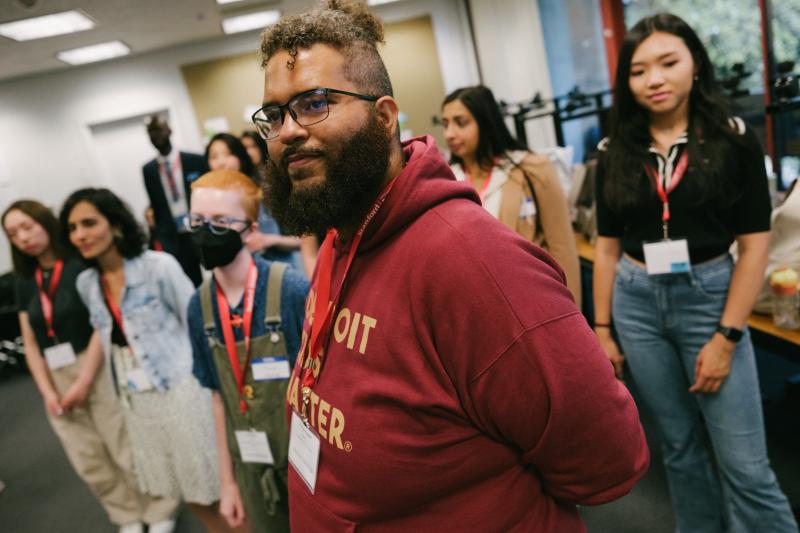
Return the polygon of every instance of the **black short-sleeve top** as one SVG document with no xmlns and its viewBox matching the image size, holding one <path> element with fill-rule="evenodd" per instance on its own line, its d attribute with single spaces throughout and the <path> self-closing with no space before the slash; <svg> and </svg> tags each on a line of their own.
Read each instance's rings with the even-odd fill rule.
<svg viewBox="0 0 800 533">
<path fill-rule="evenodd" d="M 85 349 L 93 332 L 88 312 L 75 287 L 77 277 L 87 266 L 77 259 L 67 258 L 64 263 L 62 274 L 53 299 L 53 328 L 56 335 L 55 339 L 49 337 L 40 301 L 38 287 L 34 276 L 20 277 L 17 284 L 16 297 L 18 311 L 28 312 L 29 322 L 41 350 L 62 342 L 70 342 L 76 354 Z M 49 287 L 53 270 L 44 269 L 43 274 L 43 287 Z"/>
<path fill-rule="evenodd" d="M 693 174 L 691 163 L 683 178 L 669 195 L 669 238 L 674 239 L 687 238 L 691 263 L 697 264 L 727 253 L 736 236 L 750 233 L 770 231 L 771 204 L 762 149 L 753 131 L 737 118 L 730 122 L 739 135 L 743 136 L 743 145 L 735 151 L 731 160 L 722 162 L 724 175 L 731 176 L 731 187 L 738 188 L 734 201 L 727 203 L 710 201 L 698 202 L 696 191 L 690 182 Z M 599 144 L 600 155 L 596 176 L 596 199 L 598 236 L 619 238 L 624 252 L 635 259 L 644 261 L 643 244 L 663 239 L 662 215 L 663 205 L 652 183 L 640 183 L 640 197 L 636 205 L 622 212 L 614 210 L 608 203 L 604 193 L 606 175 L 604 158 L 607 139 Z M 671 146 L 666 157 L 651 149 L 646 163 L 659 173 L 672 171 L 687 146 L 687 138 L 684 134 Z M 643 171 L 642 180 L 650 180 Z"/>
</svg>

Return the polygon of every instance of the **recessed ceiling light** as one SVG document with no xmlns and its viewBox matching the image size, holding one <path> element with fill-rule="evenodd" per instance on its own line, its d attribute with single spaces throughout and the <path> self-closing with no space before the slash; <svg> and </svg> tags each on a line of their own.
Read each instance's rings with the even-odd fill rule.
<svg viewBox="0 0 800 533">
<path fill-rule="evenodd" d="M 4 36 L 17 41 L 25 41 L 82 31 L 92 29 L 95 25 L 93 21 L 77 10 L 73 10 L 0 24 L 0 35 Z"/>
<path fill-rule="evenodd" d="M 62 61 L 72 65 L 77 65 L 95 62 L 105 60 L 130 54 L 130 48 L 120 41 L 110 41 L 108 42 L 82 47 L 64 51 L 58 53 L 57 58 Z"/>
<path fill-rule="evenodd" d="M 259 29 L 263 29 L 273 24 L 279 20 L 281 11 L 275 10 L 264 11 L 235 16 L 223 19 L 222 26 L 224 33 L 229 34 Z"/>
</svg>

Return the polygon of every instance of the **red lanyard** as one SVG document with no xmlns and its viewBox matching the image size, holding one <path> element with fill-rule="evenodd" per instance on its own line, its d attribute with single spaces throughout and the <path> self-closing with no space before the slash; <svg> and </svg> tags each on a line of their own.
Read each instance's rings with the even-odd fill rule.
<svg viewBox="0 0 800 533">
<path fill-rule="evenodd" d="M 116 303 L 114 299 L 109 286 L 102 273 L 100 277 L 101 284 L 108 307 L 122 334 L 122 335 L 126 337 L 120 308 Z"/>
<path fill-rule="evenodd" d="M 333 242 L 339 233 L 334 229 L 329 230 L 319 252 L 317 272 L 315 287 L 316 291 L 316 298 L 310 338 L 303 356 L 302 373 L 302 409 L 301 416 L 304 422 L 308 425 L 306 413 L 311 391 L 316 383 L 317 377 L 321 370 L 321 361 L 315 377 L 314 370 L 315 363 L 320 360 L 320 353 L 324 343 L 328 339 L 334 314 L 340 300 L 349 271 L 361 240 L 366 229 L 377 213 L 397 180 L 395 178 L 384 190 L 373 205 L 353 239 L 351 243 L 341 282 L 334 297 L 331 302 L 330 295 L 333 271 Z"/>
<path fill-rule="evenodd" d="M 491 181 L 492 175 L 494 169 L 494 165 L 489 171 L 485 180 L 479 192 L 479 196 L 482 203 L 483 203 L 489 185 Z M 465 172 L 465 174 L 468 179 L 470 183 L 474 184 L 471 175 Z"/>
<path fill-rule="evenodd" d="M 64 261 L 60 259 L 55 262 L 48 289 L 45 291 L 43 285 L 43 278 L 41 266 L 37 266 L 35 272 L 35 277 L 39 292 L 41 306 L 47 328 L 47 333 L 50 338 L 55 338 L 55 332 L 53 328 L 53 304 L 55 293 L 63 271 Z"/>
<path fill-rule="evenodd" d="M 247 406 L 244 396 L 244 382 L 251 355 L 251 331 L 255 292 L 258 276 L 258 272 L 255 261 L 251 261 L 246 280 L 244 298 L 243 327 L 244 331 L 245 351 L 246 351 L 244 365 L 240 367 L 238 352 L 231 322 L 229 305 L 220 285 L 215 279 L 218 311 L 226 349 L 236 382 L 240 405 L 240 412 L 247 413 Z"/>
<path fill-rule="evenodd" d="M 680 157 L 671 177 L 669 184 L 665 190 L 664 184 L 653 169 L 645 165 L 645 170 L 648 175 L 652 177 L 655 183 L 657 193 L 662 202 L 663 207 L 662 214 L 662 221 L 664 232 L 664 239 L 668 239 L 668 222 L 670 218 L 668 195 L 675 189 L 682 179 L 688 167 L 688 150 L 685 150 Z"/>
</svg>

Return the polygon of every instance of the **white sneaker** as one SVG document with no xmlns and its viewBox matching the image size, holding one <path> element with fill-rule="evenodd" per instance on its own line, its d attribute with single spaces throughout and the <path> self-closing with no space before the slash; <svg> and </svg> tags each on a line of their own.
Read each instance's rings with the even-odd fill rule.
<svg viewBox="0 0 800 533">
<path fill-rule="evenodd" d="M 171 533 L 175 530 L 176 522 L 174 519 L 168 519 L 149 525 L 148 533 Z"/>
<path fill-rule="evenodd" d="M 120 527 L 119 533 L 144 533 L 144 528 L 143 523 L 139 522 L 135 522 L 133 523 L 127 524 Z"/>
</svg>

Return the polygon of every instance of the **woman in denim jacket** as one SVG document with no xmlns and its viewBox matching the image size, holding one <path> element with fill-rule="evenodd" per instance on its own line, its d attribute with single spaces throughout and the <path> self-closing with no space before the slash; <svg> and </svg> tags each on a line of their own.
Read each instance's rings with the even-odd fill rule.
<svg viewBox="0 0 800 533">
<path fill-rule="evenodd" d="M 222 526 L 212 505 L 220 498 L 210 393 L 199 386 L 191 373 L 192 359 L 187 326 L 187 305 L 195 289 L 173 257 L 165 253 L 144 250 L 146 241 L 144 233 L 124 203 L 109 190 L 88 188 L 73 192 L 62 209 L 61 219 L 67 240 L 95 267 L 85 270 L 77 279 L 77 289 L 89 310 L 93 327 L 98 331 L 115 387 L 125 413 L 138 481 L 143 492 L 174 499 L 174 505 L 168 516 L 160 517 L 164 527 L 157 531 L 171 531 L 174 527 L 173 515 L 182 497 L 211 531 Z"/>
</svg>

